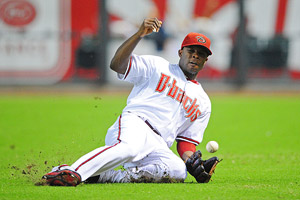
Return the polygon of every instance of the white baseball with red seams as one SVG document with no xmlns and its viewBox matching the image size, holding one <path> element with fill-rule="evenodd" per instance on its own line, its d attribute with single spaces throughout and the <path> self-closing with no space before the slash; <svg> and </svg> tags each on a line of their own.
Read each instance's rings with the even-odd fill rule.
<svg viewBox="0 0 300 200">
<path fill-rule="evenodd" d="M 142 56 L 132 55 L 125 74 L 117 74 L 120 79 L 135 84 L 127 100 L 127 105 L 124 109 L 121 116 L 117 120 L 108 130 L 105 141 L 105 146 L 97 149 L 83 156 L 72 165 L 62 167 L 73 170 L 80 174 L 83 181 L 92 176 L 100 175 L 99 182 L 129 182 L 131 177 L 136 177 L 147 174 L 154 178 L 160 178 L 164 175 L 177 179 L 185 179 L 187 175 L 185 164 L 182 160 L 169 149 L 175 140 L 181 140 L 190 142 L 197 145 L 202 141 L 204 131 L 209 121 L 211 110 L 211 104 L 207 95 L 198 82 L 187 80 L 179 65 L 170 63 L 164 59 L 160 57 L 146 55 Z M 112 169 L 123 164 L 127 171 L 115 171 Z"/>
<path fill-rule="evenodd" d="M 212 153 L 216 152 L 219 148 L 219 146 L 217 142 L 215 141 L 209 141 L 206 146 L 206 150 L 211 153 Z"/>
</svg>

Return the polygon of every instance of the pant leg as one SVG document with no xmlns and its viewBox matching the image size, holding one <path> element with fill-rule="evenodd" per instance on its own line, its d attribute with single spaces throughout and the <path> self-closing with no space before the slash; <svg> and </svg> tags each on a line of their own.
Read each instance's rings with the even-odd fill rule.
<svg viewBox="0 0 300 200">
<path fill-rule="evenodd" d="M 151 183 L 155 182 L 157 183 L 167 179 L 168 177 L 164 176 L 167 170 L 160 167 L 164 167 L 162 165 L 154 164 L 149 164 L 149 165 L 136 168 L 129 168 L 125 170 L 109 170 L 102 173 L 96 176 L 87 179 L 87 183 L 127 183 L 140 182 L 144 183 L 146 182 Z"/>
<path fill-rule="evenodd" d="M 182 182 L 186 179 L 187 173 L 185 165 L 181 158 L 177 157 L 166 145 L 166 148 L 159 148 L 152 152 L 143 159 L 135 162 L 125 163 L 125 170 L 110 170 L 100 174 L 99 176 L 93 178 L 93 182 L 104 183 L 118 183 L 141 182 Z"/>
<path fill-rule="evenodd" d="M 126 163 L 124 165 L 125 169 L 131 170 L 132 172 L 136 172 L 142 175 L 150 175 L 149 177 L 153 179 L 155 182 L 166 181 L 169 177 L 171 180 L 169 181 L 184 181 L 187 176 L 187 172 L 185 164 L 182 159 L 173 153 L 166 145 L 165 148 L 161 148 L 157 149 L 149 154 L 148 156 L 141 160 L 136 162 Z M 145 174 L 141 173 L 139 173 L 143 170 Z"/>
<path fill-rule="evenodd" d="M 106 146 L 98 148 L 83 156 L 76 161 L 70 168 L 75 171 L 81 175 L 83 181 L 92 176 L 95 176 L 108 170 L 113 169 L 127 162 L 134 162 L 138 160 L 142 159 L 155 149 L 160 143 L 159 138 L 145 123 L 145 122 L 135 115 L 130 113 L 123 113 L 110 129 L 108 130 L 106 138 Z"/>
</svg>

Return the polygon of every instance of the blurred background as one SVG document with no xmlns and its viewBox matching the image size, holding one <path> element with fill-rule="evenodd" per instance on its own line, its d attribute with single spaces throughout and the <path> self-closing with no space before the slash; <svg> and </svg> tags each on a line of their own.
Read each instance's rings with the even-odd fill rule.
<svg viewBox="0 0 300 200">
<path fill-rule="evenodd" d="M 165 58 L 172 63 L 178 63 L 178 56 L 177 52 L 185 35 L 190 32 L 201 32 L 210 37 L 212 42 L 211 47 L 213 54 L 197 78 L 208 90 L 237 89 L 284 91 L 300 91 L 300 0 L 147 0 L 53 0 L 49 1 L 41 0 L 0 0 L 0 88 L 12 88 L 22 86 L 62 86 L 66 85 L 75 86 L 87 84 L 97 86 L 128 86 L 123 82 L 118 81 L 115 73 L 109 70 L 109 64 L 112 57 L 119 46 L 138 29 L 144 18 L 149 17 L 156 17 L 164 23 L 159 32 L 151 34 L 141 41 L 134 53 L 157 55 Z"/>
</svg>

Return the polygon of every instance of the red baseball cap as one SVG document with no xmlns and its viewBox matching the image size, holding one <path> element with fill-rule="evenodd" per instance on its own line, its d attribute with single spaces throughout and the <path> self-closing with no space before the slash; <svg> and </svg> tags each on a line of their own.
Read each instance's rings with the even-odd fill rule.
<svg viewBox="0 0 300 200">
<path fill-rule="evenodd" d="M 212 55 L 212 53 L 210 49 L 210 46 L 211 42 L 209 38 L 204 35 L 199 33 L 191 32 L 185 37 L 182 43 L 181 48 L 182 49 L 183 47 L 195 45 L 199 45 L 205 47 L 205 48 L 207 51 L 208 55 Z"/>
</svg>

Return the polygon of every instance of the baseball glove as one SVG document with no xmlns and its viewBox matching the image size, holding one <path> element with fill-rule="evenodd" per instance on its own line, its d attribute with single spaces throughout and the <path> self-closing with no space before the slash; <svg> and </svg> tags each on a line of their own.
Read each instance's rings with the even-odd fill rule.
<svg viewBox="0 0 300 200">
<path fill-rule="evenodd" d="M 212 174 L 213 174 L 217 164 L 220 162 L 217 157 L 213 157 L 207 160 L 202 160 L 202 154 L 200 150 L 199 150 L 195 152 L 186 162 L 187 171 L 193 176 L 194 176 L 198 183 L 207 183 L 210 181 Z"/>
</svg>

